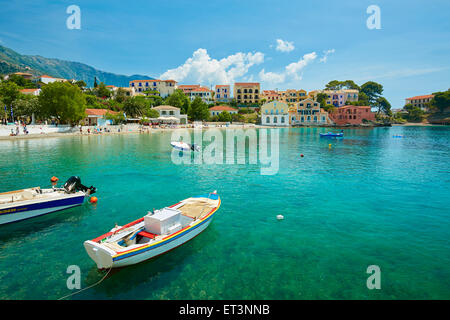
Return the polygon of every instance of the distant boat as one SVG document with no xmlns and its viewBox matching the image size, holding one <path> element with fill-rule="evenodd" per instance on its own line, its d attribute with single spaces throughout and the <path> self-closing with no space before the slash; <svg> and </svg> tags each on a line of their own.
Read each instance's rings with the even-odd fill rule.
<svg viewBox="0 0 450 320">
<path fill-rule="evenodd" d="M 96 188 L 92 187 L 87 188 L 86 186 L 82 185 L 79 177 L 73 176 L 67 180 L 62 188 L 55 188 L 43 189 L 36 187 L 13 191 L 0 193 L 0 225 L 10 223 L 43 215 L 53 212 L 63 210 L 83 204 L 85 197 L 96 192 Z"/>
<path fill-rule="evenodd" d="M 180 141 L 181 142 L 173 141 L 172 140 L 171 145 L 172 147 L 178 150 L 183 151 L 200 151 L 200 147 L 198 145 L 194 144 L 190 144 Z"/>
<path fill-rule="evenodd" d="M 99 269 L 105 269 L 132 265 L 153 258 L 179 246 L 190 240 L 205 230 L 212 220 L 214 213 L 220 208 L 220 198 L 215 191 L 212 193 L 189 198 L 181 201 L 169 207 L 151 212 L 139 219 L 120 227 L 117 226 L 107 233 L 92 240 L 85 241 L 84 246 L 91 259 L 95 261 Z"/>
<path fill-rule="evenodd" d="M 320 136 L 323 137 L 342 137 L 344 136 L 343 132 L 337 133 L 330 132 L 326 133 L 320 133 Z"/>
</svg>

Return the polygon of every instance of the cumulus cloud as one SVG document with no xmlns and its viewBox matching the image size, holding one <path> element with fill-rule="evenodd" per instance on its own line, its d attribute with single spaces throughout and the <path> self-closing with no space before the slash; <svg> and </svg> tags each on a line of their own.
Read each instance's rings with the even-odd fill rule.
<svg viewBox="0 0 450 320">
<path fill-rule="evenodd" d="M 287 81 L 300 80 L 302 79 L 301 71 L 309 64 L 317 58 L 317 53 L 313 52 L 304 55 L 299 61 L 291 63 L 285 67 L 284 71 L 280 73 L 272 72 L 267 72 L 267 74 L 263 68 L 259 74 L 261 81 L 270 83 L 274 84 L 279 83 L 283 83 Z"/>
<path fill-rule="evenodd" d="M 174 69 L 171 69 L 160 75 L 160 78 L 165 79 L 172 79 L 181 82 L 181 81 L 193 83 L 208 84 L 230 84 L 234 82 L 236 78 L 242 77 L 248 73 L 250 67 L 264 62 L 264 54 L 260 52 L 252 53 L 245 53 L 239 52 L 219 60 L 211 58 L 206 49 L 200 48 L 193 53 L 192 57 L 188 58 L 184 64 Z"/>
<path fill-rule="evenodd" d="M 329 55 L 335 52 L 335 49 L 330 49 L 325 51 L 324 52 L 324 56 L 318 60 L 320 61 L 318 62 L 325 63 L 326 63 Z"/>
<path fill-rule="evenodd" d="M 293 42 L 285 41 L 281 39 L 276 39 L 277 44 L 276 49 L 277 51 L 284 52 L 290 52 L 294 50 L 295 48 Z"/>
</svg>

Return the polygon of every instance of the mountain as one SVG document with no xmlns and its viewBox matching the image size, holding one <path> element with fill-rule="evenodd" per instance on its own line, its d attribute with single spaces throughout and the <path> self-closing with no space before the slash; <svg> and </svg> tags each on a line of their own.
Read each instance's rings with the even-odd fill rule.
<svg viewBox="0 0 450 320">
<path fill-rule="evenodd" d="M 82 63 L 62 60 L 51 58 L 47 58 L 37 55 L 22 55 L 9 48 L 0 45 L 0 74 L 6 74 L 16 72 L 28 72 L 37 76 L 45 74 L 50 76 L 68 79 L 84 80 L 87 85 L 92 87 L 94 82 L 94 77 L 97 77 L 97 82 L 103 82 L 107 85 L 114 85 L 120 87 L 129 87 L 129 81 L 141 79 L 155 79 L 148 76 L 140 75 L 134 75 L 128 76 L 111 73 L 98 70 L 88 65 Z"/>
</svg>

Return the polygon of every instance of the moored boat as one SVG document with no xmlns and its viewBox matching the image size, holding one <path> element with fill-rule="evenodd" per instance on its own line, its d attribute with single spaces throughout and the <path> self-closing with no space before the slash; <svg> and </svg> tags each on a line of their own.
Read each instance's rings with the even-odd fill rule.
<svg viewBox="0 0 450 320">
<path fill-rule="evenodd" d="M 320 133 L 320 136 L 323 137 L 343 137 L 343 132 L 337 133 L 331 132 L 327 132 L 329 133 Z"/>
<path fill-rule="evenodd" d="M 171 146 L 175 149 L 182 151 L 200 151 L 200 147 L 198 145 L 194 144 L 190 144 L 180 141 L 172 141 L 171 144 Z"/>
<path fill-rule="evenodd" d="M 220 197 L 214 192 L 209 194 L 188 198 L 168 207 L 150 212 L 141 218 L 123 226 L 117 226 L 107 233 L 92 240 L 85 241 L 84 246 L 88 254 L 97 265 L 98 269 L 105 269 L 132 265 L 153 258 L 179 246 L 192 239 L 206 229 L 212 220 L 214 214 L 220 206 Z"/>
<path fill-rule="evenodd" d="M 40 187 L 36 187 L 13 191 L 0 193 L 0 225 L 10 223 L 43 215 L 53 212 L 63 210 L 83 204 L 85 197 L 96 192 L 96 188 L 83 186 L 79 177 L 73 176 L 60 188 L 55 187 L 46 189 L 41 189 Z"/>
</svg>

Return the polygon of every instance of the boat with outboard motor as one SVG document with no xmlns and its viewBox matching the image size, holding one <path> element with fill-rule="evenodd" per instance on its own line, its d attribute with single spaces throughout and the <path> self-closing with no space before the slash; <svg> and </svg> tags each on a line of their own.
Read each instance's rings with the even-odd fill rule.
<svg viewBox="0 0 450 320">
<path fill-rule="evenodd" d="M 36 187 L 13 191 L 0 193 L 0 225 L 10 223 L 43 215 L 53 212 L 63 210 L 83 204 L 84 198 L 96 192 L 96 188 L 92 186 L 89 188 L 81 184 L 80 178 L 76 176 L 72 176 L 67 181 L 62 188 L 54 187 L 46 189 L 41 189 L 40 187 Z"/>
<path fill-rule="evenodd" d="M 212 220 L 214 213 L 220 208 L 220 197 L 215 192 L 190 198 L 181 201 L 169 207 L 150 212 L 141 218 L 123 226 L 117 226 L 107 233 L 92 240 L 85 241 L 84 246 L 89 256 L 97 265 L 98 269 L 105 269 L 128 266 L 153 258 L 179 246 L 190 240 L 205 230 Z"/>
<path fill-rule="evenodd" d="M 200 147 L 196 144 L 190 144 L 180 141 L 172 141 L 171 144 L 171 146 L 175 149 L 182 151 L 200 151 Z"/>
</svg>

